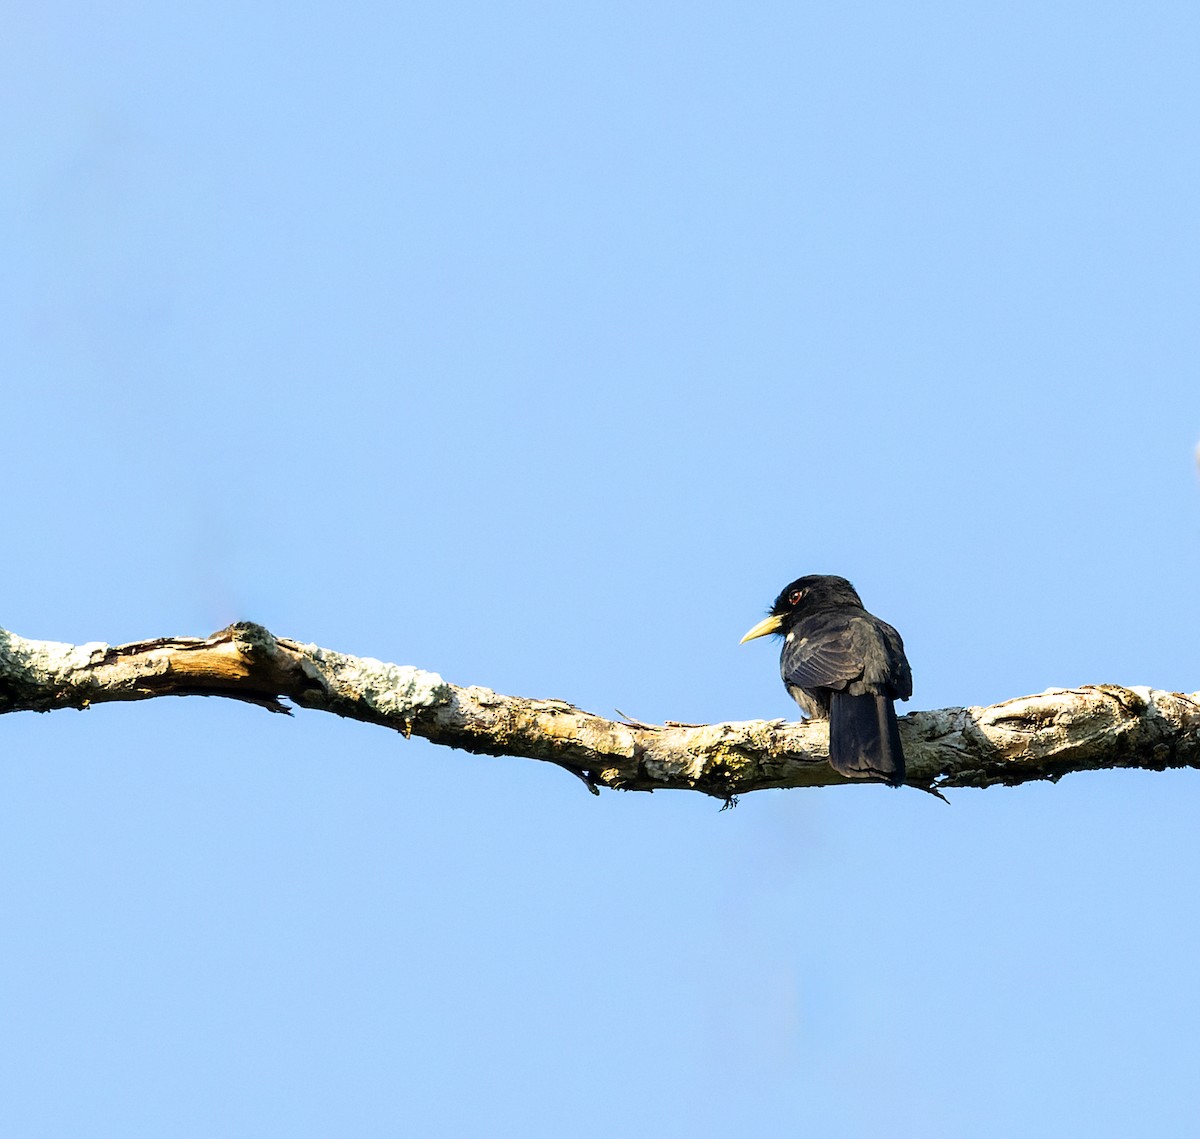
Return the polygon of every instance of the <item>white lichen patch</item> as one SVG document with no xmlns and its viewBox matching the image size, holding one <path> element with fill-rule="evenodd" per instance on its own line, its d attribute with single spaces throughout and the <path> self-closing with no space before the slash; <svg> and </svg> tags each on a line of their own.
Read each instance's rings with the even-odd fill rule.
<svg viewBox="0 0 1200 1139">
<path fill-rule="evenodd" d="M 35 676 L 50 677 L 60 677 L 71 672 L 88 668 L 102 659 L 109 649 L 107 644 L 96 642 L 81 645 L 23 638 L 5 630 L 3 641 L 4 654 L 12 664 Z"/>
<path fill-rule="evenodd" d="M 449 687 L 440 675 L 410 666 L 403 666 L 367 659 L 362 662 L 361 674 L 364 680 L 363 697 L 385 715 L 407 715 L 419 709 L 434 707 L 449 697 Z"/>
<path fill-rule="evenodd" d="M 692 784 L 703 776 L 712 745 L 714 741 L 712 737 L 704 739 L 704 730 L 699 731 L 688 729 L 686 743 L 679 747 L 680 741 L 654 741 L 644 751 L 641 758 L 643 767 L 647 775 L 654 780 L 666 783 L 675 783 L 681 778 Z"/>
<path fill-rule="evenodd" d="M 307 644 L 303 649 L 311 659 L 319 664 L 323 675 L 331 690 L 338 695 L 360 700 L 374 711 L 385 716 L 407 717 L 423 709 L 434 707 L 449 699 L 452 690 L 439 674 L 409 666 L 383 662 L 373 658 L 350 656 Z"/>
</svg>

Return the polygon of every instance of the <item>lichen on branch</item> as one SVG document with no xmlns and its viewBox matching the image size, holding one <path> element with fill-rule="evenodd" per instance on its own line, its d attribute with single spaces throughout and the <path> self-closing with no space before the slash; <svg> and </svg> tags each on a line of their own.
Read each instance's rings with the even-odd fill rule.
<svg viewBox="0 0 1200 1139">
<path fill-rule="evenodd" d="M 30 640 L 0 629 L 0 712 L 85 708 L 94 703 L 186 695 L 220 696 L 254 703 L 276 712 L 289 712 L 288 703 L 373 723 L 475 753 L 540 759 L 572 771 L 592 790 L 694 790 L 725 799 L 763 788 L 822 786 L 852 782 L 829 768 L 827 726 L 824 722 L 744 721 L 706 725 L 650 724 L 600 717 L 560 700 L 510 697 L 481 687 L 458 687 L 430 671 L 345 654 L 276 636 L 261 626 L 243 621 L 202 639 L 169 637 L 117 646 L 95 643 L 76 645 Z M 1200 695 L 1097 684 L 1016 698 L 994 706 L 914 712 L 899 721 L 910 785 L 930 790 L 1056 779 L 1069 772 L 1118 767 L 1148 768 L 1200 767 Z"/>
</svg>

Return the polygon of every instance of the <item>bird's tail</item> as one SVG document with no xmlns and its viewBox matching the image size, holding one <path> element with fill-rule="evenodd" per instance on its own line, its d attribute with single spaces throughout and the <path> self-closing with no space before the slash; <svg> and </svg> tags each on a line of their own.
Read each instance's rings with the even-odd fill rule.
<svg viewBox="0 0 1200 1139">
<path fill-rule="evenodd" d="M 833 691 L 830 710 L 830 763 L 838 772 L 853 778 L 877 778 L 898 787 L 905 781 L 905 764 L 893 701 L 883 695 L 867 694 L 856 696 L 840 691 Z"/>
</svg>

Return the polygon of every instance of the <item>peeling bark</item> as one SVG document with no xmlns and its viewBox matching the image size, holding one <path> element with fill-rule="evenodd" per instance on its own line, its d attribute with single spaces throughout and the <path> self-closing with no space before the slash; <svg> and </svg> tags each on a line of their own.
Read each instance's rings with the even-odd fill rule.
<svg viewBox="0 0 1200 1139">
<path fill-rule="evenodd" d="M 476 753 L 549 760 L 577 775 L 598 795 L 600 787 L 627 790 L 687 789 L 727 799 L 762 788 L 820 786 L 852 782 L 829 768 L 827 725 L 823 722 L 746 721 L 704 725 L 649 725 L 626 720 L 610 721 L 558 700 L 512 698 L 481 687 L 456 687 L 432 672 L 339 653 L 275 636 L 261 626 L 240 622 L 205 638 L 166 638 L 117 646 L 94 643 L 74 645 L 28 640 L 0 630 L 0 712 L 85 708 L 94 703 L 179 695 L 221 696 L 251 702 L 276 712 L 289 712 L 287 704 L 332 712 Z M 1115 767 L 1147 768 L 1200 767 L 1200 695 L 1098 684 L 1017 698 L 986 708 L 953 708 L 911 713 L 899 721 L 911 785 L 929 790 L 1057 779 L 1070 772 Z"/>
</svg>

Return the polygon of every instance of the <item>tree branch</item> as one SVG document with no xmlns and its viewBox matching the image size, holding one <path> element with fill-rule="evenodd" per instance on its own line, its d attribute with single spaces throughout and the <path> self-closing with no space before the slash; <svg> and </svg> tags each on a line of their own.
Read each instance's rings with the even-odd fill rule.
<svg viewBox="0 0 1200 1139">
<path fill-rule="evenodd" d="M 827 726 L 824 722 L 747 721 L 704 725 L 651 725 L 599 717 L 561 701 L 508 697 L 480 687 L 457 687 L 428 671 L 348 655 L 274 636 L 262 626 L 240 622 L 205 638 L 166 638 L 117 646 L 93 643 L 78 646 L 25 639 L 0 629 L 0 712 L 36 711 L 170 695 L 224 696 L 287 713 L 284 701 L 387 727 L 475 753 L 524 757 L 552 762 L 576 774 L 597 795 L 600 787 L 628 790 L 690 789 L 725 799 L 762 788 L 818 786 L 851 782 L 829 768 Z M 988 708 L 951 708 L 911 713 L 899 722 L 911 785 L 929 790 L 1059 779 L 1068 772 L 1115 767 L 1148 768 L 1200 767 L 1200 693 L 1190 695 L 1099 684 L 1017 698 Z"/>
</svg>

